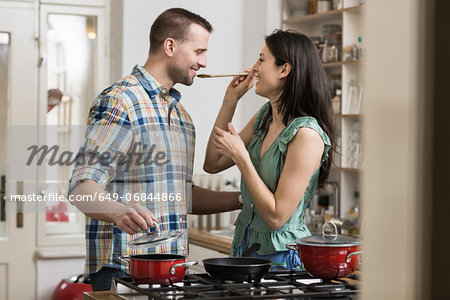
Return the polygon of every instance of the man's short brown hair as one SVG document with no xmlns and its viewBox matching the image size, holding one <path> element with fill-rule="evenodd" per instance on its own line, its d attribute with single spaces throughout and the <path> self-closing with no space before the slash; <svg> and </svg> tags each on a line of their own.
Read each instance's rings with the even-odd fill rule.
<svg viewBox="0 0 450 300">
<path fill-rule="evenodd" d="M 181 41 L 185 41 L 187 37 L 189 25 L 193 24 L 197 24 L 201 26 L 211 33 L 213 29 L 212 25 L 205 19 L 199 15 L 182 8 L 172 8 L 166 10 L 158 16 L 151 27 L 149 39 L 150 39 L 150 53 L 155 53 L 163 44 L 166 38 L 172 38 Z"/>
</svg>

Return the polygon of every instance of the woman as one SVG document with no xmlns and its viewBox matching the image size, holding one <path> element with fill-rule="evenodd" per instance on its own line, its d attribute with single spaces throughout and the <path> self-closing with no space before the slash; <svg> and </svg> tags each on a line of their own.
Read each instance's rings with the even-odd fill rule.
<svg viewBox="0 0 450 300">
<path fill-rule="evenodd" d="M 271 259 L 273 264 L 292 269 L 301 265 L 298 256 L 295 252 L 286 250 L 284 245 L 311 234 L 303 221 L 305 209 L 312 198 L 316 189 L 322 187 L 328 176 L 332 160 L 331 154 L 334 147 L 334 124 L 331 109 L 331 99 L 327 77 L 320 60 L 315 45 L 304 35 L 291 31 L 278 30 L 266 37 L 259 59 L 245 77 L 234 78 L 228 87 L 208 143 L 204 166 L 204 170 L 215 174 L 236 164 L 242 174 L 241 189 L 243 208 L 236 222 L 236 228 L 231 251 L 231 256 L 239 256 L 246 247 L 255 243 L 261 243 L 260 250 L 253 256 Z M 239 99 L 256 83 L 255 93 L 269 99 L 238 134 L 230 123 Z"/>
</svg>

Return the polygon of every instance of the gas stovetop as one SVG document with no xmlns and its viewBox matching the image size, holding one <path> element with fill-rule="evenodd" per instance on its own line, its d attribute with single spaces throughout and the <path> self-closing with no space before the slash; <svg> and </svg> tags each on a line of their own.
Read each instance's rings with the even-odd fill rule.
<svg viewBox="0 0 450 300">
<path fill-rule="evenodd" d="M 185 279 L 181 282 L 166 286 L 137 284 L 130 280 L 126 280 L 119 278 L 113 278 L 117 288 L 121 285 L 127 287 L 127 292 L 117 294 L 127 299 L 316 299 L 357 299 L 357 295 L 359 291 L 359 276 L 354 274 L 344 279 L 339 279 L 329 280 L 312 277 L 303 271 L 271 271 L 259 282 L 240 282 L 220 281 L 212 279 L 208 274 L 192 274 L 186 275 Z"/>
</svg>

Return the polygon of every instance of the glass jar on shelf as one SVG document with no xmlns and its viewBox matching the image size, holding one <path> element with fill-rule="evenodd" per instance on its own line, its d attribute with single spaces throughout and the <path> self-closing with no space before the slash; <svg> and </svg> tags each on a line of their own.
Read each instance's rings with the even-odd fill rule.
<svg viewBox="0 0 450 300">
<path fill-rule="evenodd" d="M 354 195 L 353 203 L 352 205 L 348 212 L 348 219 L 351 223 L 351 227 L 348 234 L 356 236 L 359 234 L 359 230 L 360 220 L 359 222 L 360 214 L 360 192 L 355 190 Z"/>
<path fill-rule="evenodd" d="M 328 11 L 331 10 L 332 3 L 328 0 L 318 0 L 317 3 L 317 13 L 323 13 Z"/>
<path fill-rule="evenodd" d="M 321 34 L 323 39 L 328 35 L 332 35 L 339 32 L 342 32 L 342 26 L 339 24 L 324 24 L 322 25 Z"/>
<path fill-rule="evenodd" d="M 322 62 L 327 63 L 339 61 L 341 59 L 342 37 L 342 26 L 339 24 L 324 24 L 321 31 L 322 35 L 322 39 L 324 43 L 322 54 Z"/>
<path fill-rule="evenodd" d="M 306 15 L 309 13 L 309 9 L 310 1 L 308 0 L 286 0 L 286 5 L 288 13 L 290 17 L 298 17 Z"/>
<path fill-rule="evenodd" d="M 344 0 L 332 0 L 332 8 L 333 10 L 337 10 L 342 9 L 342 1 Z"/>
<path fill-rule="evenodd" d="M 311 36 L 310 39 L 314 44 L 316 47 L 319 54 L 320 60 L 322 57 L 322 55 L 321 55 L 323 47 L 323 42 L 320 36 Z"/>
<path fill-rule="evenodd" d="M 336 95 L 336 92 L 338 89 L 342 91 L 341 88 L 341 80 L 342 76 L 341 73 L 333 73 L 329 75 L 329 81 L 332 94 L 332 96 Z"/>
<path fill-rule="evenodd" d="M 341 60 L 342 37 L 342 33 L 341 32 L 337 32 L 334 34 L 329 34 L 325 36 L 324 42 L 324 46 L 322 56 L 322 60 L 325 64 L 326 63 L 336 62 Z"/>
<path fill-rule="evenodd" d="M 334 97 L 332 99 L 332 110 L 334 114 L 340 114 L 341 112 L 341 91 L 340 89 L 336 89 L 336 93 Z"/>
<path fill-rule="evenodd" d="M 317 13 L 317 0 L 310 0 L 309 3 L 309 12 L 310 14 L 314 14 Z"/>
</svg>

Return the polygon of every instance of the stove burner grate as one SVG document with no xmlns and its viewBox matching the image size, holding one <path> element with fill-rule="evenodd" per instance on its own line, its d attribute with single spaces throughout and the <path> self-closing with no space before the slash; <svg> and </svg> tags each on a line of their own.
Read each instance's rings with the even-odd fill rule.
<svg viewBox="0 0 450 300">
<path fill-rule="evenodd" d="M 176 283 L 168 286 L 152 285 L 139 285 L 130 280 L 119 278 L 114 278 L 115 285 L 121 284 L 127 287 L 136 294 L 146 296 L 150 299 L 221 299 L 304 299 L 312 300 L 327 299 L 356 299 L 359 292 L 359 283 L 357 275 L 344 279 L 326 280 L 312 277 L 305 272 L 301 271 L 291 271 L 285 270 L 281 271 L 270 272 L 259 282 L 225 282 L 212 279 L 208 274 L 188 274 L 182 282 Z"/>
</svg>

